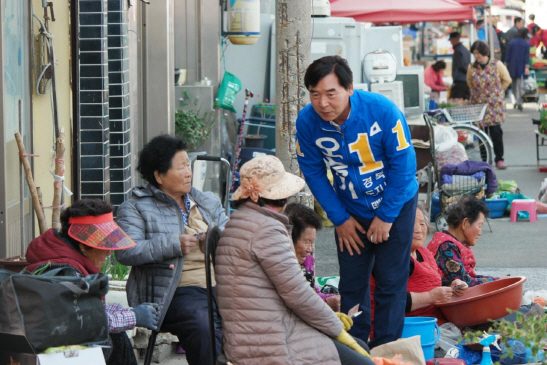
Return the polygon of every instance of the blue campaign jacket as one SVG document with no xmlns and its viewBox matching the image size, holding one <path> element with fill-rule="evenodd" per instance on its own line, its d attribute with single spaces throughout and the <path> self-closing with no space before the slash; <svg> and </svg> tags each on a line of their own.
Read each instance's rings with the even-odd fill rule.
<svg viewBox="0 0 547 365">
<path fill-rule="evenodd" d="M 316 113 L 311 104 L 301 110 L 296 123 L 297 158 L 307 183 L 315 197 L 326 212 L 330 220 L 336 225 L 341 225 L 352 215 L 368 218 L 378 217 L 385 222 L 393 222 L 406 202 L 415 196 L 419 186 L 415 177 L 416 169 L 416 156 L 411 141 L 410 133 L 405 117 L 395 104 L 382 95 L 358 90 L 350 97 L 351 109 L 349 117 L 340 127 L 333 122 L 326 122 Z M 326 165 L 330 166 L 334 179 L 335 195 L 326 173 Z"/>
</svg>

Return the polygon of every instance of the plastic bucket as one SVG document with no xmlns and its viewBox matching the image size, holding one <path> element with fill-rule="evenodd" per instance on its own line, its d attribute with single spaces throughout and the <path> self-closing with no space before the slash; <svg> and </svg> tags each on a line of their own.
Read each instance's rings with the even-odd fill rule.
<svg viewBox="0 0 547 365">
<path fill-rule="evenodd" d="M 434 347 L 440 336 L 440 330 L 437 324 L 437 318 L 431 317 L 405 317 L 402 338 L 408 338 L 413 336 L 420 335 L 422 348 L 424 355 L 426 361 L 434 357 Z"/>
</svg>

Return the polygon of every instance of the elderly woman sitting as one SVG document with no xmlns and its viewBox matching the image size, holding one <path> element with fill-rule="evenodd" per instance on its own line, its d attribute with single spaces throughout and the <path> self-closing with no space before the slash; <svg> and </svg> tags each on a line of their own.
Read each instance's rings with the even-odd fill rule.
<svg viewBox="0 0 547 365">
<path fill-rule="evenodd" d="M 296 256 L 306 279 L 321 298 L 336 312 L 340 312 L 340 295 L 334 294 L 325 294 L 321 293 L 320 289 L 315 283 L 314 269 L 315 261 L 312 255 L 317 231 L 322 228 L 321 218 L 311 209 L 302 204 L 292 203 L 287 205 L 284 211 L 285 215 L 289 218 L 289 222 L 292 226 L 291 234 Z"/>
<path fill-rule="evenodd" d="M 301 190 L 305 184 L 303 179 L 286 172 L 280 160 L 274 156 L 259 156 L 245 163 L 240 170 L 241 185 L 232 196 L 239 209 L 233 213 L 220 239 L 216 253 L 217 302 L 223 319 L 224 349 L 227 359 L 235 364 L 362 364 L 373 364 L 364 348 L 365 344 L 360 345 L 347 333 L 338 317 L 310 287 L 300 269 L 288 230 L 289 219 L 282 213 L 287 199 Z"/>
<path fill-rule="evenodd" d="M 456 278 L 446 286 L 443 286 L 442 275 L 433 256 L 429 250 L 423 246 L 428 232 L 429 227 L 427 223 L 425 209 L 421 203 L 417 205 L 413 237 L 411 249 L 411 255 L 409 277 L 407 285 L 407 297 L 405 313 L 405 317 L 434 317 L 438 319 L 438 324 L 442 324 L 447 321 L 443 314 L 435 304 L 447 302 L 454 295 L 461 296 L 469 286 L 462 281 Z M 373 293 L 371 294 L 374 309 Z M 374 279 L 372 279 L 371 286 L 373 286 Z"/>
<path fill-rule="evenodd" d="M 198 238 L 213 222 L 222 229 L 228 220 L 220 201 L 212 192 L 204 193 L 192 187 L 192 173 L 185 142 L 165 134 L 152 139 L 140 152 L 137 169 L 148 184 L 133 188 L 131 198 L 120 206 L 117 216 L 117 222 L 136 243 L 135 247 L 117 253 L 116 257 L 123 264 L 133 266 L 127 285 L 128 300 L 131 305 L 147 301 L 159 303 L 161 310 L 160 328 L 177 336 L 186 353 L 190 365 L 212 364 L 217 354 L 210 354 L 210 337 L 208 324 L 205 270 L 205 257 Z M 220 349 L 221 329 L 216 328 L 217 349 Z"/>
<path fill-rule="evenodd" d="M 428 232 L 425 210 L 421 204 L 419 204 L 416 211 L 415 225 L 411 250 L 410 272 L 407 287 L 407 297 L 406 312 L 405 316 L 409 317 L 416 316 L 420 316 L 437 317 L 439 325 L 447 321 L 442 313 L 434 304 L 446 302 L 454 295 L 458 296 L 463 294 L 469 286 L 459 279 L 455 279 L 449 283 L 449 286 L 442 286 L 442 273 L 439 269 L 433 256 L 429 250 L 423 246 Z"/>
<path fill-rule="evenodd" d="M 113 220 L 112 207 L 104 201 L 84 199 L 76 202 L 71 206 L 63 211 L 61 215 L 61 232 L 50 229 L 32 241 L 27 249 L 26 258 L 30 264 L 26 269 L 32 272 L 62 267 L 69 267 L 75 270 L 76 275 L 84 277 L 89 275 L 98 273 L 112 250 L 124 250 L 136 245 Z M 125 331 L 140 326 L 156 330 L 160 314 L 156 310 L 156 306 L 149 303 L 144 303 L 134 308 L 126 308 L 118 304 L 104 304 L 107 316 L 112 351 L 104 349 L 107 365 L 136 365 L 137 363 L 133 349 Z"/>
<path fill-rule="evenodd" d="M 478 239 L 482 233 L 482 226 L 489 212 L 485 203 L 477 198 L 473 195 L 465 195 L 459 200 L 451 204 L 447 209 L 447 220 L 449 227 L 448 231 L 436 232 L 427 247 L 434 256 L 437 264 L 442 273 L 442 279 L 443 285 L 448 285 L 456 279 L 460 279 L 469 286 L 473 286 L 499 279 L 500 278 L 489 276 L 477 275 L 475 271 L 476 262 L 472 247 L 476 245 Z"/>
</svg>

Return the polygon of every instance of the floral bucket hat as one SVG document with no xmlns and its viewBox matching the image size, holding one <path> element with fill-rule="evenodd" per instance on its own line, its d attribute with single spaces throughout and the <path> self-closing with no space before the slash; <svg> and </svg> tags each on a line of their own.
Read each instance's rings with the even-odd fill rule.
<svg viewBox="0 0 547 365">
<path fill-rule="evenodd" d="M 285 171 L 283 164 L 277 157 L 270 155 L 263 155 L 252 159 L 244 164 L 240 170 L 240 178 L 241 184 L 231 197 L 235 201 L 242 199 L 250 198 L 257 203 L 259 197 L 272 200 L 278 200 L 287 198 L 299 192 L 305 185 L 305 181 L 300 177 Z"/>
</svg>

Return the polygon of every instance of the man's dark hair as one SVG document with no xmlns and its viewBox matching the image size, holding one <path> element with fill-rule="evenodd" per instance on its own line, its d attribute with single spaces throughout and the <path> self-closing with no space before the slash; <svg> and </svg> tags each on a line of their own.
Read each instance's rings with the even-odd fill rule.
<svg viewBox="0 0 547 365">
<path fill-rule="evenodd" d="M 459 40 L 461 36 L 461 34 L 459 32 L 455 31 L 456 32 L 451 32 L 449 36 L 449 40 L 454 39 L 455 39 Z"/>
<path fill-rule="evenodd" d="M 490 52 L 489 46 L 483 41 L 479 40 L 476 40 L 471 47 L 471 53 L 473 53 L 476 49 L 478 52 L 478 53 L 484 56 L 489 56 Z"/>
<path fill-rule="evenodd" d="M 484 201 L 479 199 L 473 195 L 467 194 L 454 203 L 451 204 L 447 209 L 447 222 L 451 228 L 457 228 L 466 217 L 471 224 L 477 221 L 481 212 L 486 217 L 488 218 L 489 210 Z"/>
<path fill-rule="evenodd" d="M 97 216 L 113 212 L 112 207 L 108 202 L 97 199 L 82 199 L 75 202 L 69 207 L 63 210 L 60 215 L 61 227 L 60 235 L 69 242 L 71 246 L 81 253 L 79 246 L 79 242 L 73 239 L 67 234 L 70 227 L 69 220 L 72 217 Z"/>
<path fill-rule="evenodd" d="M 434 72 L 439 72 L 441 70 L 446 69 L 446 64 L 443 60 L 439 60 L 441 61 L 437 61 L 434 65 L 433 63 L 432 68 L 436 71 Z"/>
<path fill-rule="evenodd" d="M 514 25 L 516 26 L 518 22 L 523 21 L 523 18 L 519 17 L 515 17 L 514 20 Z"/>
<path fill-rule="evenodd" d="M 352 72 L 347 62 L 347 60 L 339 56 L 325 56 L 314 61 L 308 68 L 305 74 L 304 79 L 305 85 L 308 90 L 312 87 L 314 87 L 326 76 L 333 72 L 337 76 L 339 83 L 344 89 L 348 90 L 353 82 L 353 77 Z"/>
<path fill-rule="evenodd" d="M 536 32 L 541 29 L 538 25 L 534 25 L 532 28 L 532 35 L 535 35 Z"/>
<path fill-rule="evenodd" d="M 154 175 L 155 170 L 159 173 L 164 174 L 172 167 L 172 160 L 175 154 L 181 151 L 185 151 L 187 147 L 186 143 L 181 139 L 167 135 L 162 135 L 155 137 L 147 143 L 139 153 L 139 159 L 137 169 L 145 180 L 157 188 L 158 184 Z"/>
<path fill-rule="evenodd" d="M 530 14 L 528 18 L 533 21 L 535 20 L 535 15 L 534 14 Z"/>
<path fill-rule="evenodd" d="M 289 219 L 289 223 L 293 226 L 291 233 L 292 239 L 294 244 L 299 240 L 302 234 L 306 228 L 311 227 L 315 228 L 316 230 L 320 230 L 322 228 L 322 224 L 321 219 L 316 212 L 312 209 L 302 204 L 298 203 L 291 203 L 286 206 L 285 210 L 285 214 Z"/>
<path fill-rule="evenodd" d="M 477 19 L 476 27 L 478 28 L 484 24 L 484 20 L 482 19 L 478 20 Z"/>
</svg>

